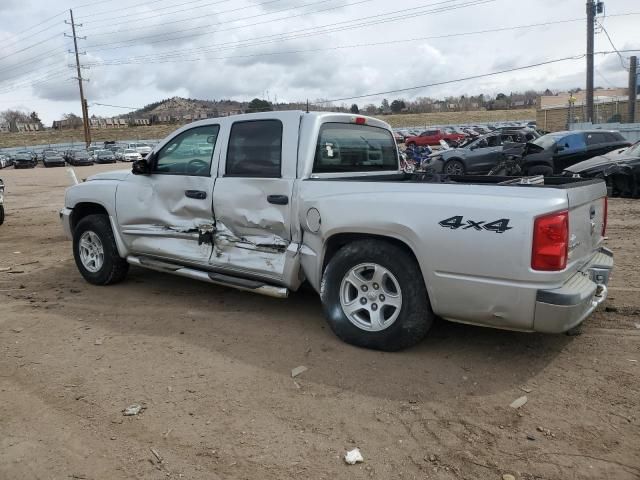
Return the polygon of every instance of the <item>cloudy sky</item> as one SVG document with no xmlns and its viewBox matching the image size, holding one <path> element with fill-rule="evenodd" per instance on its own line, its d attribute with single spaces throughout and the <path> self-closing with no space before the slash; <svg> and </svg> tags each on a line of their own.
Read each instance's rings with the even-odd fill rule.
<svg viewBox="0 0 640 480">
<path fill-rule="evenodd" d="M 90 80 L 85 86 L 91 114 L 109 116 L 128 111 L 120 108 L 101 106 L 96 103 L 136 108 L 173 95 L 195 98 L 249 100 L 258 96 L 280 101 L 336 99 L 446 81 L 582 54 L 585 49 L 585 0 L 267 0 L 0 0 L 0 109 L 13 108 L 36 110 L 47 125 L 66 112 L 80 112 L 73 56 L 67 53 L 72 47 L 67 7 L 73 9 L 78 31 L 82 62 L 88 66 L 82 73 Z M 584 58 L 500 75 L 386 95 L 390 99 L 518 91 L 529 89 L 584 87 Z M 606 15 L 600 19 L 618 50 L 640 49 L 637 25 L 640 18 L 639 0 L 606 0 Z M 623 67 L 631 53 L 623 53 L 623 59 L 614 54 L 596 57 L 596 85 L 627 86 L 627 75 Z M 603 32 L 596 35 L 596 51 L 611 51 L 611 45 Z M 383 96 L 373 96 L 344 103 L 379 104 Z"/>
</svg>

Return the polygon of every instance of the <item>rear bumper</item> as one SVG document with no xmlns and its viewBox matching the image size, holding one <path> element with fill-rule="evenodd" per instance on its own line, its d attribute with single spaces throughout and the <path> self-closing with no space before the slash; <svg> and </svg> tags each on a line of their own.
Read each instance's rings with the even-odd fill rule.
<svg viewBox="0 0 640 480">
<path fill-rule="evenodd" d="M 537 294 L 534 321 L 534 330 L 543 333 L 559 333 L 564 332 L 578 325 L 595 310 L 597 306 L 607 298 L 607 287 L 613 266 L 613 255 L 611 251 L 602 247 L 593 257 L 590 262 L 574 275 L 560 288 L 548 290 L 538 290 Z"/>
</svg>

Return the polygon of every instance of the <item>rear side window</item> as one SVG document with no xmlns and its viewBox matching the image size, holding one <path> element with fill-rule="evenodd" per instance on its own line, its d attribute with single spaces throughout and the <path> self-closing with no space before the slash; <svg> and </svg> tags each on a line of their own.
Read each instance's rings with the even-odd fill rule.
<svg viewBox="0 0 640 480">
<path fill-rule="evenodd" d="M 558 145 L 564 147 L 564 153 L 584 150 L 586 147 L 583 134 L 573 134 L 565 137 L 558 141 Z"/>
<path fill-rule="evenodd" d="M 321 127 L 318 139 L 313 173 L 348 172 L 359 172 L 393 170 L 398 170 L 397 150 L 393 136 L 388 130 L 372 126 L 338 123 L 326 123 Z"/>
<path fill-rule="evenodd" d="M 601 132 L 597 132 L 592 133 L 588 133 L 586 136 L 587 140 L 587 145 L 595 145 L 599 144 L 606 143 L 609 141 L 605 132 L 599 133 Z"/>
<path fill-rule="evenodd" d="M 616 142 L 625 141 L 621 134 L 617 132 L 606 132 L 605 135 L 608 143 L 609 142 L 614 143 Z"/>
<path fill-rule="evenodd" d="M 282 138 L 283 126 L 279 120 L 258 120 L 256 121 L 237 122 L 232 125 L 229 141 L 226 164 L 226 176 L 234 176 L 276 178 L 281 176 Z"/>
</svg>

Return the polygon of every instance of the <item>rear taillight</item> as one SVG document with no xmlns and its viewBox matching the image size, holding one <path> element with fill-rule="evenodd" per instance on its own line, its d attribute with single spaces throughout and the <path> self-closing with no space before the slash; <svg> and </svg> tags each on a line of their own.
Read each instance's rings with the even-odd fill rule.
<svg viewBox="0 0 640 480">
<path fill-rule="evenodd" d="M 568 221 L 568 211 L 563 211 L 536 218 L 534 225 L 531 267 L 535 270 L 546 271 L 561 271 L 567 266 L 568 250 L 569 226 Z"/>
<path fill-rule="evenodd" d="M 602 230 L 602 234 L 603 238 L 606 234 L 606 231 L 608 219 L 608 197 L 605 196 L 603 199 L 604 202 L 603 207 L 603 217 Z"/>
</svg>

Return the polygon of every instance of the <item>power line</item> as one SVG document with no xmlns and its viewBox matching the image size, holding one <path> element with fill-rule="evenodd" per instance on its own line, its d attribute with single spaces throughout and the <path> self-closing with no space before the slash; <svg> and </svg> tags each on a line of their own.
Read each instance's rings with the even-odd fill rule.
<svg viewBox="0 0 640 480">
<path fill-rule="evenodd" d="M 464 4 L 460 4 L 449 7 L 442 7 L 431 10 L 419 12 L 412 11 L 412 13 L 389 18 L 388 15 L 396 12 L 389 12 L 356 19 L 333 23 L 315 27 L 311 27 L 284 33 L 265 35 L 240 41 L 226 42 L 218 45 L 227 45 L 238 44 L 250 40 L 255 40 L 274 39 L 267 42 L 261 41 L 258 45 L 267 43 L 330 33 L 368 26 L 382 24 L 398 20 L 451 11 L 462 8 L 494 2 L 497 0 L 475 0 Z M 265 22 L 259 22 L 252 24 L 209 32 L 204 32 L 158 40 L 146 44 L 151 44 L 205 35 L 254 26 L 274 21 L 273 19 Z M 301 14 L 288 17 L 288 19 L 313 13 L 317 13 L 347 6 L 352 6 L 371 1 L 372 0 L 361 0 L 339 7 L 334 7 L 318 11 Z M 336 25 L 344 24 L 377 17 L 388 17 L 381 20 L 372 21 L 349 26 L 345 26 L 337 28 L 332 28 Z M 93 48 L 93 51 L 99 51 L 124 48 L 128 47 L 129 45 L 114 46 L 101 48 Z M 292 33 L 309 32 L 302 35 L 291 36 Z M 102 44 L 105 45 L 115 45 L 112 43 Z M 406 12 L 408 10 L 401 10 L 397 12 Z M 439 2 L 434 5 L 448 2 Z M 98 45 L 94 45 L 90 47 L 95 47 Z M 327 29 L 324 27 L 332 27 Z"/>
<path fill-rule="evenodd" d="M 55 38 L 59 38 L 61 34 L 57 34 L 43 40 L 13 52 L 0 58 L 0 60 L 11 57 L 12 56 L 22 52 L 30 49 L 47 42 Z"/>
<path fill-rule="evenodd" d="M 596 22 L 605 34 L 611 46 L 618 55 L 622 68 L 626 70 L 627 71 L 629 71 L 629 68 L 624 64 L 624 60 L 623 57 L 618 50 L 614 44 L 608 32 L 601 21 L 596 20 Z"/>
<path fill-rule="evenodd" d="M 63 15 L 67 12 L 65 10 L 46 19 L 38 23 L 24 29 L 21 29 L 21 31 L 19 35 L 22 35 L 31 30 L 39 26 L 49 22 L 54 19 Z"/>
<path fill-rule="evenodd" d="M 221 30 L 209 31 L 203 31 L 186 35 L 158 40 L 144 43 L 148 44 L 159 43 L 161 42 L 207 35 L 240 28 L 245 28 L 308 15 L 350 6 L 370 2 L 373 0 L 360 0 L 349 4 L 331 7 L 326 9 L 303 13 L 287 17 L 283 17 L 278 19 L 272 19 L 265 21 Z M 151 38 L 167 36 L 164 32 L 163 34 L 149 35 L 116 42 L 108 42 L 100 44 L 91 45 L 87 46 L 95 51 L 124 48 L 133 43 L 137 43 L 141 40 L 145 40 Z M 244 20 L 242 19 L 234 19 L 221 22 L 179 30 L 169 33 L 171 35 L 196 29 L 200 30 L 219 25 Z M 321 0 L 314 3 L 325 3 L 332 0 Z M 97 48 L 95 47 L 111 46 L 108 48 Z M 286 9 L 293 10 L 298 7 Z"/>
<path fill-rule="evenodd" d="M 285 41 L 317 35 L 332 33 L 357 28 L 385 23 L 388 19 L 351 25 L 328 29 L 324 28 L 347 23 L 351 23 L 358 20 L 351 20 L 292 31 L 284 33 L 265 35 L 236 41 L 220 43 L 207 47 L 200 47 L 189 49 L 170 50 L 156 54 L 141 55 L 129 57 L 129 60 L 137 59 L 162 58 L 169 58 L 175 56 L 181 56 L 187 53 L 202 53 L 206 52 L 237 48 L 244 48 L 258 45 L 259 46 L 269 43 Z M 640 15 L 640 12 L 628 12 L 623 14 L 611 15 L 611 17 L 618 17 L 636 15 Z M 543 22 L 540 26 L 574 21 L 574 19 L 556 22 Z M 387 14 L 382 14 L 364 18 L 371 18 L 383 16 Z M 404 18 L 411 17 L 411 14 L 403 17 L 397 17 L 393 20 Z M 423 12 L 424 15 L 432 12 Z M 585 19 L 575 19 L 575 20 L 576 21 Z M 321 31 L 312 31 L 319 29 Z M 255 43 L 246 43 L 251 41 Z"/>
<path fill-rule="evenodd" d="M 143 107 L 131 107 L 114 105 L 106 104 L 95 102 L 91 104 L 93 105 L 102 106 L 117 108 L 133 110 L 137 110 Z"/>
<path fill-rule="evenodd" d="M 160 17 L 164 15 L 172 15 L 175 13 L 183 12 L 195 8 L 200 8 L 203 6 L 215 5 L 221 3 L 227 3 L 233 0 L 218 0 L 201 6 L 186 8 L 172 12 L 166 12 L 159 15 L 153 15 L 149 17 L 143 17 L 148 18 Z M 178 3 L 164 7 L 156 8 L 152 11 L 157 12 L 161 10 L 165 10 L 195 3 L 204 2 L 208 0 L 190 0 L 187 2 Z M 87 22 L 83 21 L 84 24 L 99 23 L 107 22 L 111 20 L 117 20 L 123 17 L 123 15 L 116 15 L 115 17 L 101 18 L 98 20 L 90 20 Z M 88 15 L 84 15 L 83 19 L 97 16 L 108 12 L 101 12 Z M 127 7 L 117 11 L 119 12 L 123 10 L 129 10 L 140 7 L 141 5 L 131 7 Z M 129 18 L 125 21 L 111 25 L 119 25 L 122 23 L 129 23 Z M 134 18 L 140 15 L 131 14 Z M 148 2 L 152 4 L 157 2 Z M 112 11 L 107 13 L 113 13 Z"/>
<path fill-rule="evenodd" d="M 192 17 L 155 24 L 151 24 L 147 26 L 135 27 L 126 29 L 114 30 L 106 32 L 92 32 L 91 37 L 117 34 L 128 31 L 155 28 L 181 22 L 202 18 L 202 14 L 195 17 Z M 253 5 L 226 10 L 217 11 L 216 14 L 228 13 L 242 10 L 246 10 L 250 8 L 259 7 L 270 4 L 283 1 L 284 0 L 271 0 Z M 155 15 L 135 20 L 113 23 L 110 26 L 124 24 L 137 23 L 141 21 L 146 21 L 151 18 L 168 15 L 166 14 Z M 211 4 L 206 4 L 201 6 L 171 12 L 171 14 L 187 10 L 192 11 L 196 8 L 201 8 L 213 5 Z M 274 12 L 267 12 L 260 15 L 270 15 L 268 14 L 279 13 L 276 11 Z M 223 2 L 214 2 L 213 4 L 221 3 Z M 246 17 L 243 19 L 250 18 L 254 18 L 252 17 Z"/>
<path fill-rule="evenodd" d="M 259 57 L 292 54 L 307 53 L 354 48 L 388 45 L 417 42 L 427 40 L 441 39 L 517 30 L 521 29 L 557 25 L 575 22 L 583 22 L 583 18 L 572 19 L 526 25 L 522 25 L 475 31 L 418 37 L 385 41 L 356 44 L 310 49 L 304 49 L 241 55 L 234 55 L 219 57 L 207 57 L 183 58 L 186 51 L 180 53 L 176 53 L 171 56 L 181 56 L 175 60 L 161 54 L 156 57 L 161 61 L 154 61 L 153 57 L 149 56 L 143 57 L 133 57 L 122 59 L 112 59 L 99 62 L 88 63 L 87 65 L 96 66 L 136 64 L 180 62 L 188 62 L 195 61 Z M 206 53 L 204 50 L 196 53 Z"/>
<path fill-rule="evenodd" d="M 585 58 L 587 54 L 581 54 L 573 56 L 560 58 L 532 64 L 524 66 L 510 68 L 492 72 L 464 77 L 456 79 L 409 87 L 398 89 L 360 95 L 349 97 L 345 97 L 317 102 L 313 102 L 314 105 L 318 105 L 342 101 L 358 99 L 399 93 L 431 87 L 472 80 L 525 70 L 547 65 L 573 60 L 579 60 Z M 609 54 L 615 52 L 596 52 L 599 54 Z"/>
</svg>

